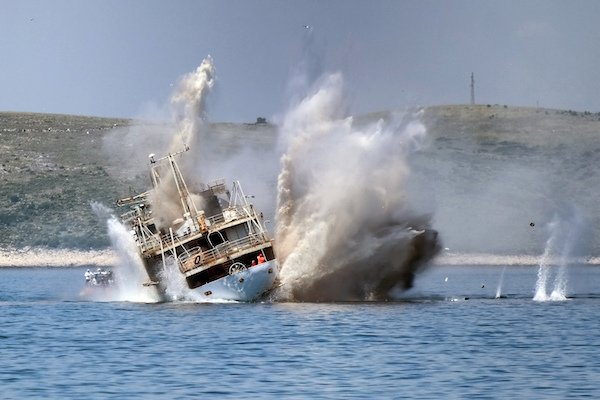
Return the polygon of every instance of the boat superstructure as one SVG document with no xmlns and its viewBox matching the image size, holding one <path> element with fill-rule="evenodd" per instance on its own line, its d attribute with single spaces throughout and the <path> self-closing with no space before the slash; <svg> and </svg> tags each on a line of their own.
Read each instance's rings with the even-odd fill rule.
<svg viewBox="0 0 600 400">
<path fill-rule="evenodd" d="M 146 192 L 116 201 L 118 206 L 131 208 L 121 215 L 121 220 L 131 231 L 149 278 L 145 285 L 157 286 L 160 294 L 166 290 L 163 273 L 169 263 L 174 263 L 190 289 L 194 289 L 205 298 L 247 301 L 255 300 L 273 287 L 278 273 L 278 266 L 272 243 L 265 228 L 262 213 L 258 212 L 245 196 L 239 181 L 234 181 L 231 188 L 227 188 L 224 180 L 200 185 L 194 193 L 189 190 L 176 159 L 188 150 L 187 146 L 183 151 L 157 159 L 150 155 L 150 169 L 153 188 Z M 159 210 L 166 207 L 168 196 L 169 217 L 165 217 Z"/>
</svg>

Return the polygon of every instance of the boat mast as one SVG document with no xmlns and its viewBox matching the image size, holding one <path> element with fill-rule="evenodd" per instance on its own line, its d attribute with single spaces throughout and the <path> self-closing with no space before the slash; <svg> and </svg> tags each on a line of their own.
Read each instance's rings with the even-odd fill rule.
<svg viewBox="0 0 600 400">
<path fill-rule="evenodd" d="M 195 219 L 197 217 L 198 211 L 195 205 L 190 196 L 189 191 L 181 173 L 179 167 L 175 161 L 173 155 L 168 154 L 168 158 L 171 169 L 180 198 L 182 206 L 184 211 L 184 215 L 188 214 Z"/>
<path fill-rule="evenodd" d="M 154 159 L 154 154 L 149 155 L 151 166 L 151 176 L 153 185 L 155 189 L 158 187 L 161 180 L 161 176 L 158 165 L 165 161 L 169 162 L 169 167 L 171 171 L 180 199 L 183 211 L 183 216 L 186 220 L 191 219 L 193 225 L 196 230 L 200 228 L 197 225 L 199 212 L 191 197 L 183 176 L 177 163 L 175 157 L 189 150 L 189 146 L 185 145 L 184 150 L 171 154 L 170 154 L 157 160 Z"/>
</svg>

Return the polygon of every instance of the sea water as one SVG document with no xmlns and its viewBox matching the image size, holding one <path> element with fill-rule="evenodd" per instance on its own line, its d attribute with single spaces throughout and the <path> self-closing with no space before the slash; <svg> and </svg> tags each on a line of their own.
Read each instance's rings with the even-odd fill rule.
<svg viewBox="0 0 600 400">
<path fill-rule="evenodd" d="M 414 289 L 399 294 L 396 301 L 345 303 L 198 303 L 190 302 L 138 303 L 115 301 L 93 301 L 82 295 L 84 268 L 0 268 L 0 399 L 41 398 L 399 398 L 600 398 L 600 267 L 568 265 L 565 275 L 565 301 L 533 301 L 538 277 L 538 266 L 434 266 L 418 275 Z"/>
</svg>

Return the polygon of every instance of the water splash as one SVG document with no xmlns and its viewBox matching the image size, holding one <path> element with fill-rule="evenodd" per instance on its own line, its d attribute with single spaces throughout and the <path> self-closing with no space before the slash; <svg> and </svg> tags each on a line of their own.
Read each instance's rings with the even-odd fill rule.
<svg viewBox="0 0 600 400">
<path fill-rule="evenodd" d="M 171 96 L 171 103 L 174 110 L 177 127 L 177 134 L 173 137 L 169 151 L 174 152 L 180 150 L 184 145 L 188 145 L 193 148 L 198 147 L 199 134 L 207 118 L 207 114 L 206 105 L 207 97 L 214 85 L 215 68 L 212 57 L 209 54 L 196 69 L 196 70 L 183 76 L 180 80 L 176 88 Z"/>
<path fill-rule="evenodd" d="M 134 124 L 130 126 L 116 128 L 103 138 L 103 148 L 110 165 L 107 170 L 119 179 L 131 179 L 138 185 L 142 179 L 146 180 L 148 168 L 148 155 L 153 153 L 157 156 L 182 151 L 187 145 L 190 149 L 189 156 L 181 159 L 179 165 L 184 175 L 188 177 L 187 184 L 193 187 L 203 182 L 205 164 L 212 156 L 213 151 L 207 127 L 207 99 L 215 83 L 215 70 L 213 59 L 208 55 L 195 70 L 182 76 L 171 95 L 169 104 L 162 113 L 170 115 L 171 123 L 153 124 Z M 164 175 L 159 188 L 150 195 L 155 204 L 154 214 L 159 226 L 169 225 L 175 215 L 181 215 L 179 196 L 169 173 Z"/>
<path fill-rule="evenodd" d="M 190 289 L 187 284 L 185 279 L 178 269 L 177 265 L 172 257 L 167 257 L 165 261 L 165 266 L 159 274 L 161 282 L 165 289 L 164 292 L 163 300 L 173 303 L 238 303 L 238 301 L 215 298 L 208 298 L 204 296 L 198 291 Z"/>
<path fill-rule="evenodd" d="M 557 241 L 558 231 L 557 227 L 558 223 L 557 216 L 549 223 L 548 227 L 550 235 L 546 242 L 545 248 L 538 269 L 535 293 L 533 300 L 536 301 L 548 301 L 548 297 L 546 288 L 551 270 L 550 259 L 555 246 L 555 242 Z"/>
<path fill-rule="evenodd" d="M 132 236 L 125 226 L 119 222 L 110 209 L 98 203 L 92 203 L 92 209 L 98 217 L 106 220 L 109 237 L 116 256 L 114 268 L 113 272 L 115 276 L 115 286 L 109 290 L 98 292 L 97 300 L 114 301 L 125 301 L 151 303 L 160 301 L 160 297 L 156 290 L 153 286 L 143 286 L 143 283 L 150 281 L 137 251 L 137 247 Z"/>
<path fill-rule="evenodd" d="M 422 146 L 426 137 L 425 127 L 418 119 L 419 115 L 397 115 L 389 121 L 382 120 L 363 127 L 355 126 L 352 118 L 345 116 L 343 81 L 341 74 L 333 74 L 324 78 L 314 90 L 287 113 L 280 127 L 280 142 L 285 151 L 281 159 L 281 170 L 278 180 L 277 238 L 279 259 L 282 264 L 281 277 L 283 285 L 279 293 L 284 299 L 303 300 L 361 300 L 385 298 L 391 289 L 411 287 L 415 272 L 439 250 L 436 233 L 429 229 L 429 216 L 414 212 L 405 189 L 410 175 L 408 156 Z"/>
<path fill-rule="evenodd" d="M 333 74 L 323 78 L 318 86 L 288 112 L 280 125 L 280 143 L 284 153 L 281 159 L 282 168 L 278 178 L 278 211 L 277 220 L 278 258 L 282 261 L 283 299 L 356 300 L 385 298 L 392 289 L 411 288 L 415 272 L 438 252 L 437 233 L 429 229 L 430 217 L 426 212 L 415 212 L 406 189 L 410 176 L 408 156 L 425 144 L 426 130 L 419 120 L 420 114 L 400 114 L 359 128 L 346 114 L 342 75 Z M 186 144 L 192 146 L 191 164 L 184 160 L 180 164 L 191 191 L 206 165 L 211 163 L 210 142 L 203 127 L 205 119 L 205 97 L 214 84 L 214 69 L 209 56 L 196 71 L 184 77 L 173 94 L 171 102 L 175 109 L 176 133 L 168 145 L 172 152 Z M 167 187 L 156 189 L 149 199 L 154 203 L 160 203 L 165 210 L 178 210 L 179 201 L 167 178 L 160 182 Z M 171 299 L 190 298 L 176 280 L 166 287 Z M 172 218 L 170 213 L 153 206 L 157 223 L 169 224 Z M 173 276 L 168 267 L 164 272 L 166 282 Z"/>
<path fill-rule="evenodd" d="M 206 125 L 207 115 L 206 107 L 207 97 L 214 85 L 215 70 L 212 58 L 208 55 L 196 70 L 183 76 L 171 96 L 171 102 L 175 124 L 175 132 L 168 147 L 168 153 L 175 153 L 188 147 L 193 154 L 179 160 L 179 166 L 184 176 L 187 176 L 187 185 L 197 186 L 203 183 L 203 170 L 202 165 L 208 159 L 211 147 L 208 142 Z M 172 221 L 183 213 L 178 190 L 173 179 L 173 175 L 168 171 L 169 167 L 165 165 L 159 172 L 162 177 L 158 185 L 151 193 L 149 198 L 153 206 L 153 212 L 158 228 L 170 226 Z M 155 149 L 162 154 L 166 149 Z"/>
<path fill-rule="evenodd" d="M 172 302 L 205 302 L 207 299 L 202 299 L 199 293 L 189 288 L 185 279 L 179 270 L 174 258 L 171 256 L 165 259 L 165 265 L 159 274 L 161 281 L 165 288 L 165 300 Z"/>
<path fill-rule="evenodd" d="M 548 226 L 550 233 L 539 267 L 534 298 L 533 301 L 563 301 L 567 299 L 567 268 L 579 235 L 580 228 L 583 223 L 582 217 L 576 213 L 567 219 L 555 216 Z M 554 272 L 554 278 L 552 292 L 548 294 L 548 286 L 553 274 Z"/>
<path fill-rule="evenodd" d="M 504 275 L 506 270 L 506 266 L 504 266 L 501 273 L 497 287 L 496 292 L 495 298 L 497 299 L 502 297 L 502 290 L 504 279 Z"/>
</svg>

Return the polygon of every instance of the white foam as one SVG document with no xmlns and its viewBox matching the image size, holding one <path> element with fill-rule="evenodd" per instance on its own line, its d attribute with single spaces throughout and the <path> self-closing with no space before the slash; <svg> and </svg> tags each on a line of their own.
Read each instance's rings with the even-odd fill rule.
<svg viewBox="0 0 600 400">
<path fill-rule="evenodd" d="M 563 301 L 567 299 L 567 267 L 569 264 L 569 259 L 578 240 L 583 220 L 581 216 L 576 212 L 567 218 L 556 215 L 548 226 L 549 233 L 549 237 L 546 243 L 546 247 L 539 266 L 538 275 L 533 301 Z M 553 272 L 555 272 L 554 281 L 554 287 L 549 296 L 547 293 L 547 286 Z"/>
<path fill-rule="evenodd" d="M 499 281 L 497 286 L 495 298 L 500 298 L 502 294 L 502 288 L 504 279 L 504 275 L 506 270 L 506 266 L 504 266 L 501 273 Z"/>
<path fill-rule="evenodd" d="M 117 290 L 106 293 L 110 295 L 109 300 L 116 301 L 125 301 L 149 303 L 156 302 L 160 300 L 159 294 L 154 286 L 144 286 L 144 283 L 150 281 L 144 266 L 143 262 L 138 252 L 136 243 L 127 228 L 113 216 L 107 220 L 108 233 L 112 244 L 116 254 L 116 267 L 114 270 L 116 281 L 115 285 Z"/>
</svg>

